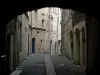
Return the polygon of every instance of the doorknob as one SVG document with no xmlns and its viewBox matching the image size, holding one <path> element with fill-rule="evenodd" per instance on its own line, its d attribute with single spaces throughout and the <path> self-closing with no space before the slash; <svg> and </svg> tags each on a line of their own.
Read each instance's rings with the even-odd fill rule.
<svg viewBox="0 0 100 75">
<path fill-rule="evenodd" d="M 6 56 L 6 55 L 2 55 L 1 58 L 7 57 Z"/>
</svg>

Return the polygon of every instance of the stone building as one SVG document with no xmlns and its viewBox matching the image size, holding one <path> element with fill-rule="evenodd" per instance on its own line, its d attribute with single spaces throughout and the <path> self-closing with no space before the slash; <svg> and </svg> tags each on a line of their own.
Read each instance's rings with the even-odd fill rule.
<svg viewBox="0 0 100 75">
<path fill-rule="evenodd" d="M 59 7 L 58 12 L 58 24 L 57 33 L 58 31 L 57 36 L 57 54 L 61 54 L 61 9 Z"/>
<path fill-rule="evenodd" d="M 85 14 L 77 12 L 77 11 L 70 10 L 64 9 L 62 9 L 62 18 L 61 27 L 62 33 L 61 31 L 62 37 L 62 45 L 61 49 L 63 54 L 65 54 L 68 58 L 69 59 L 74 60 L 74 63 L 78 65 L 80 65 L 84 67 L 86 67 L 86 29 L 85 18 Z"/>
<path fill-rule="evenodd" d="M 30 39 L 29 38 L 30 36 L 31 38 L 30 34 L 28 38 L 28 32 L 29 33 L 31 34 L 29 27 L 29 23 L 28 25 L 29 21 L 28 23 L 29 19 L 27 18 L 29 18 L 27 13 L 24 14 L 20 15 L 19 15 L 14 19 L 9 22 L 6 26 L 6 59 L 7 57 L 6 67 L 8 71 L 6 72 L 11 72 L 7 74 L 10 74 L 13 70 L 17 69 L 16 68 L 21 62 L 24 58 L 28 56 L 28 51 L 31 49 L 29 44 L 29 40 L 32 40 Z"/>
<path fill-rule="evenodd" d="M 70 60 L 74 60 L 74 63 L 78 65 L 81 65 L 86 71 L 87 72 L 92 72 L 92 71 L 94 72 L 97 67 L 100 66 L 99 63 L 98 59 L 99 55 L 100 55 L 98 50 L 100 49 L 99 40 L 98 42 L 100 35 L 99 36 L 100 32 L 100 25 L 98 21 L 94 18 L 87 14 L 81 13 L 76 11 L 64 9 L 61 9 L 62 16 L 61 23 L 61 40 L 62 38 L 61 43 L 61 53 L 67 56 Z M 69 18 L 68 16 L 69 14 Z"/>
<path fill-rule="evenodd" d="M 30 17 L 29 18 L 29 24 L 32 24 L 32 53 L 47 53 L 56 54 L 56 53 L 60 54 L 61 38 L 61 27 L 60 23 L 61 17 L 60 19 L 61 15 L 60 15 L 61 13 L 60 8 L 56 8 L 52 7 L 53 8 L 44 7 L 46 8 L 42 8 L 37 10 L 29 11 L 28 13 Z"/>
<path fill-rule="evenodd" d="M 30 18 L 29 19 L 29 23 L 32 24 L 32 53 L 50 53 L 49 48 L 49 8 L 40 8 L 42 9 L 34 10 L 29 12 Z"/>
<path fill-rule="evenodd" d="M 29 17 L 27 13 L 21 15 L 22 17 L 22 31 L 21 35 L 22 33 L 21 37 L 22 36 L 21 40 L 22 38 L 21 44 L 22 42 L 22 50 L 20 52 L 20 58 L 21 60 L 27 56 L 31 53 L 31 44 L 32 46 L 31 41 L 32 38 L 31 33 L 31 28 L 29 24 Z"/>
<path fill-rule="evenodd" d="M 52 55 L 56 54 L 60 54 L 60 50 L 61 42 L 60 44 L 61 40 L 61 30 L 60 23 L 61 17 L 60 19 L 61 15 L 60 16 L 61 13 L 60 8 L 55 7 L 51 7 L 50 10 L 50 40 L 51 38 L 50 44 L 50 48 L 51 54 L 54 54 Z"/>
<path fill-rule="evenodd" d="M 76 52 L 76 53 L 72 55 L 76 58 L 72 58 L 77 60 L 74 61 L 78 64 L 80 64 L 84 67 L 86 67 L 86 25 L 85 14 L 77 12 L 76 10 L 74 13 L 73 19 L 72 17 L 73 31 L 74 32 L 73 36 L 74 40 L 73 38 L 74 43 L 73 41 L 73 46 L 74 50 L 73 53 Z"/>
</svg>

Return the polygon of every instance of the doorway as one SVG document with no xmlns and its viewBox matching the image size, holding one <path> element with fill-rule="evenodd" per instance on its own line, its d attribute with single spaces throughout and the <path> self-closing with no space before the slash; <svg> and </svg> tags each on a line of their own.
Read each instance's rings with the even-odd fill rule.
<svg viewBox="0 0 100 75">
<path fill-rule="evenodd" d="M 35 53 L 35 38 L 32 38 L 32 54 Z"/>
<path fill-rule="evenodd" d="M 83 57 L 82 55 L 83 63 L 84 68 L 85 66 L 85 52 L 86 54 L 85 49 L 85 28 L 82 28 L 82 47 Z"/>
<path fill-rule="evenodd" d="M 80 64 L 80 32 L 78 28 L 76 30 L 76 64 Z"/>
<path fill-rule="evenodd" d="M 9 34 L 7 34 L 7 38 L 6 47 L 6 63 L 5 61 L 6 65 L 5 63 L 6 70 L 7 72 L 5 73 L 9 74 L 11 73 L 10 70 L 10 48 L 11 38 L 10 40 L 11 35 Z"/>
<path fill-rule="evenodd" d="M 69 34 L 70 38 L 70 42 L 71 54 L 73 60 L 73 32 L 71 30 Z"/>
</svg>

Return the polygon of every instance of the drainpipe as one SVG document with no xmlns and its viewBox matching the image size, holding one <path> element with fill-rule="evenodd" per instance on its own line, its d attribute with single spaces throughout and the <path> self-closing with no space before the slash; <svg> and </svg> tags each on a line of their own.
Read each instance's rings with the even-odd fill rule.
<svg viewBox="0 0 100 75">
<path fill-rule="evenodd" d="M 50 42 L 50 46 L 49 50 L 50 48 L 50 54 L 51 52 L 51 24 L 50 20 L 51 22 L 50 15 L 50 7 L 49 10 L 49 38 Z"/>
<path fill-rule="evenodd" d="M 57 54 L 58 52 L 58 24 L 59 20 L 58 22 L 59 18 L 59 9 L 58 7 L 58 11 L 57 20 L 57 34 L 56 38 L 57 38 L 56 48 Z"/>
</svg>

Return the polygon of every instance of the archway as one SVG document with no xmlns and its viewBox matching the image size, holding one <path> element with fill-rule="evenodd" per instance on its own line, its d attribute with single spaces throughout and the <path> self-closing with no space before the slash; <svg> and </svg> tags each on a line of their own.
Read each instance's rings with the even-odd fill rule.
<svg viewBox="0 0 100 75">
<path fill-rule="evenodd" d="M 85 52 L 86 54 L 85 47 L 85 41 L 86 43 L 85 38 L 85 28 L 83 26 L 82 31 L 82 52 L 83 56 L 82 54 L 83 65 L 85 68 L 85 61 L 86 63 L 85 58 Z"/>
<path fill-rule="evenodd" d="M 72 60 L 73 58 L 73 32 L 71 30 L 69 34 L 70 38 L 70 42 L 71 54 Z"/>
<path fill-rule="evenodd" d="M 6 16 L 7 18 L 4 18 L 2 20 L 4 20 L 4 21 L 1 21 L 1 22 L 6 23 L 4 19 L 7 19 L 6 21 L 8 22 L 8 20 L 10 20 L 12 17 L 11 16 L 13 15 L 13 18 L 15 15 L 17 13 L 18 14 L 18 12 L 21 12 L 19 11 L 20 9 L 16 10 L 17 12 L 14 12 L 12 11 L 9 13 L 10 15 L 6 14 Z M 97 32 L 92 30 L 93 28 L 92 29 L 93 25 L 96 26 L 96 25 L 93 24 L 93 25 L 88 25 L 87 29 L 88 29 L 88 32 L 90 32 L 91 31 L 91 33 L 94 33 L 94 34 L 91 34 L 91 36 L 88 36 L 89 37 L 89 39 L 87 40 L 92 41 L 93 39 L 90 39 L 90 38 L 93 38 L 94 34 Z M 90 51 L 90 54 L 92 50 L 96 51 L 100 49 L 97 49 L 94 46 L 95 43 L 94 43 L 94 41 L 92 43 L 93 43 L 93 47 L 91 51 L 91 47 L 88 47 L 88 50 Z M 26 10 L 29 10 L 29 9 L 25 9 L 25 7 L 23 6 L 22 9 L 23 9 L 22 13 L 25 12 Z M 91 15 L 94 15 L 94 13 L 93 12 L 97 13 L 97 11 L 93 11 L 93 12 L 88 12 L 91 13 Z M 5 34 L 5 29 L 3 27 L 1 31 Z M 3 43 L 0 44 L 3 44 L 3 45 L 6 44 L 4 42 L 5 40 L 4 38 L 6 38 L 3 36 L 2 39 L 4 39 Z M 2 50 L 3 53 L 5 51 L 5 47 Z M 7 12 L 3 11 L 3 14 L 5 14 Z M 85 10 L 83 8 L 82 11 L 84 11 L 85 12 Z M 77 10 L 80 10 L 80 9 L 76 8 Z M 11 11 L 13 8 L 10 8 Z M 98 42 L 97 38 L 96 41 Z M 32 9 L 32 7 L 29 8 Z M 90 34 L 90 33 L 87 34 L 87 35 Z M 90 63 L 92 63 L 91 60 Z M 97 29 L 100 28 L 98 27 Z M 92 8 L 91 10 L 93 10 Z M 9 19 L 7 19 L 7 18 L 9 18 Z M 89 44 L 91 44 L 91 42 Z M 75 7 L 72 7 L 75 8 Z M 97 17 L 98 17 L 98 14 Z M 4 27 L 4 24 L 3 24 Z M 77 3 L 77 2 L 76 2 Z M 41 6 L 42 7 L 42 6 Z M 66 7 L 67 7 L 67 6 Z M 9 8 L 9 7 L 8 7 Z M 7 8 L 6 8 L 7 9 Z M 24 8 L 24 9 L 23 8 Z M 89 10 L 88 10 L 89 11 Z M 13 14 L 14 14 L 14 15 Z M 96 16 L 96 15 L 95 15 Z M 8 16 L 8 17 L 7 16 Z M 10 17 L 9 16 L 10 16 Z M 99 26 L 99 25 L 98 25 Z M 97 43 L 96 43 L 97 44 Z M 3 47 L 3 46 L 2 46 Z M 98 60 L 97 60 L 98 61 Z M 91 65 L 90 66 L 91 66 Z"/>
<path fill-rule="evenodd" d="M 76 40 L 75 38 L 76 42 L 76 64 L 80 64 L 80 32 L 78 28 L 77 28 L 75 32 L 76 34 Z"/>
</svg>

